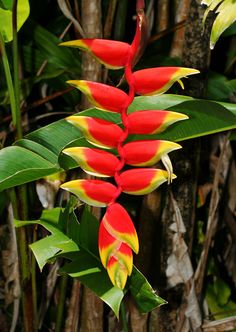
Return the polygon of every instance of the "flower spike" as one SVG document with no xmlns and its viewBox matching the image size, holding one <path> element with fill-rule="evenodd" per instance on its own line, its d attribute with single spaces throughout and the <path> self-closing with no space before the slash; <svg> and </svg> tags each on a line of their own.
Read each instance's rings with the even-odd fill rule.
<svg viewBox="0 0 236 332">
<path fill-rule="evenodd" d="M 66 120 L 74 125 L 80 129 L 87 140 L 89 142 L 96 146 L 104 148 L 116 148 L 118 144 L 120 137 L 123 132 L 121 128 L 117 125 L 111 122 L 97 118 L 95 118 L 84 116 L 71 116 L 66 118 Z"/>
<path fill-rule="evenodd" d="M 120 113 L 122 109 L 120 105 L 126 105 L 127 98 L 127 94 L 121 90 L 117 88 L 100 83 L 90 81 L 80 80 L 71 80 L 66 82 L 78 89 L 85 94 L 89 101 L 97 108 L 102 110 Z"/>
<path fill-rule="evenodd" d="M 104 207 L 108 205 L 114 196 L 117 190 L 115 186 L 110 183 L 104 181 L 98 180 L 74 180 L 65 183 L 61 185 L 61 188 L 69 191 L 77 196 L 82 201 L 90 205 L 100 207 Z"/>
<path fill-rule="evenodd" d="M 81 50 L 89 52 L 92 56 L 105 66 L 110 69 L 118 69 L 123 67 L 126 65 L 128 56 L 130 51 L 130 45 L 126 43 L 118 41 L 107 40 L 103 39 L 81 39 L 79 40 L 75 40 L 61 43 L 60 46 L 67 46 L 81 49 Z"/>
<path fill-rule="evenodd" d="M 133 252 L 138 253 L 139 247 L 138 236 L 132 221 L 127 211 L 116 201 L 122 192 L 135 195 L 142 195 L 150 193 L 165 182 L 171 183 L 176 176 L 173 172 L 173 168 L 168 153 L 181 148 L 179 144 L 165 140 L 142 140 L 125 143 L 130 134 L 151 135 L 160 133 L 176 122 L 187 119 L 188 115 L 165 110 L 142 110 L 127 114 L 128 108 L 134 100 L 135 94 L 144 95 L 152 95 L 164 93 L 177 81 L 183 87 L 181 78 L 198 73 L 195 69 L 175 67 L 152 68 L 133 72 L 132 69 L 143 50 L 146 40 L 145 36 L 146 28 L 146 23 L 144 11 L 144 0 L 136 0 L 136 6 L 137 16 L 136 31 L 131 45 L 122 42 L 96 39 L 81 39 L 60 44 L 64 46 L 77 47 L 89 53 L 108 68 L 116 69 L 124 67 L 124 75 L 129 88 L 127 93 L 117 88 L 103 84 L 84 80 L 70 80 L 69 83 L 84 93 L 95 107 L 104 111 L 119 113 L 122 123 L 122 128 L 114 123 L 93 117 L 83 116 L 70 116 L 66 120 L 79 128 L 87 141 L 98 147 L 110 149 L 116 149 L 117 155 L 96 148 L 80 147 L 66 148 L 63 152 L 75 159 L 83 170 L 93 175 L 103 177 L 114 177 L 115 185 L 101 180 L 76 180 L 65 183 L 60 187 L 77 195 L 82 201 L 94 206 L 107 207 L 99 227 L 98 242 L 99 252 L 101 261 L 108 274 L 111 281 L 116 288 L 124 289 L 128 276 L 132 274 L 133 260 Z M 154 165 L 161 160 L 166 169 L 147 168 Z M 124 165 L 146 168 L 134 168 L 124 171 Z"/>
<path fill-rule="evenodd" d="M 167 91 L 175 82 L 180 80 L 181 78 L 186 77 L 190 75 L 197 74 L 200 72 L 194 69 L 189 68 L 173 67 L 160 67 L 158 68 L 152 68 L 140 70 L 133 73 L 134 77 L 134 84 L 136 93 L 140 95 L 156 95 L 161 94 Z"/>
<path fill-rule="evenodd" d="M 62 152 L 70 156 L 77 161 L 78 165 L 86 172 L 94 176 L 103 177 L 107 177 L 114 176 L 116 170 L 119 165 L 119 159 L 112 154 L 102 150 L 83 147 L 73 147 L 62 150 Z"/>
<path fill-rule="evenodd" d="M 143 135 L 155 134 L 163 132 L 167 127 L 178 121 L 184 120 L 188 119 L 188 116 L 184 114 L 170 111 L 158 110 L 144 110 L 138 111 L 132 113 L 128 115 L 129 133 L 132 134 L 145 134 Z"/>
</svg>

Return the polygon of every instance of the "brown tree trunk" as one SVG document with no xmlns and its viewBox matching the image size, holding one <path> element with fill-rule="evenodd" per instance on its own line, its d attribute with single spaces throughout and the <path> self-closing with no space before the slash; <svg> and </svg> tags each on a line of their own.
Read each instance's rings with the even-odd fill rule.
<svg viewBox="0 0 236 332">
<path fill-rule="evenodd" d="M 98 298 L 88 289 L 84 286 L 83 291 L 81 314 L 80 316 L 81 320 L 81 325 L 80 330 L 86 332 L 103 332 L 103 305 L 102 301 Z M 81 0 L 81 10 L 82 24 L 83 28 L 86 38 L 102 38 L 102 27 L 101 20 L 102 16 L 101 9 L 101 0 Z M 96 81 L 101 81 L 102 68 L 101 65 L 88 54 L 83 52 L 82 59 L 82 78 L 87 80 Z M 82 102 L 81 104 L 82 110 L 91 106 L 86 98 L 82 98 Z"/>
<path fill-rule="evenodd" d="M 102 31 L 101 16 L 102 18 L 101 9 L 101 0 L 81 0 L 81 9 L 82 25 L 86 38 L 102 38 Z M 96 81 L 101 81 L 102 69 L 101 65 L 87 53 L 82 53 L 82 78 L 87 80 Z M 83 109 L 91 106 L 86 98 L 82 97 L 82 103 L 81 105 Z"/>
<path fill-rule="evenodd" d="M 167 202 L 162 215 L 162 227 L 161 270 L 161 280 L 162 296 L 168 301 L 167 305 L 159 309 L 158 324 L 158 331 L 165 332 L 176 332 L 201 331 L 201 315 L 195 291 L 192 266 L 191 265 L 190 257 L 192 246 L 195 217 L 196 197 L 199 159 L 200 153 L 200 140 L 193 140 L 183 144 L 183 149 L 172 158 L 175 172 L 179 177 L 172 186 L 172 193 L 169 189 L 167 196 Z M 183 56 L 182 60 L 183 66 L 195 68 L 201 70 L 201 75 L 197 75 L 187 81 L 185 92 L 189 95 L 195 97 L 204 97 L 206 82 L 206 72 L 208 68 L 210 59 L 209 38 L 209 23 L 203 34 L 202 27 L 203 9 L 198 0 L 191 0 L 185 31 L 185 38 L 183 46 Z M 174 281 L 167 277 L 171 267 L 171 260 L 174 256 L 181 265 L 181 260 L 185 257 L 189 265 L 187 271 L 183 271 L 183 281 Z M 177 217 L 183 222 L 184 231 L 173 232 L 173 227 Z M 178 270 L 176 274 L 178 277 Z"/>
</svg>

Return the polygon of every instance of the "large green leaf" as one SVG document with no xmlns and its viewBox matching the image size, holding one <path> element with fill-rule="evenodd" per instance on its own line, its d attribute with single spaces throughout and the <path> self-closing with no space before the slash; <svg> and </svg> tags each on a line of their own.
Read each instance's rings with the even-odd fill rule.
<svg viewBox="0 0 236 332">
<path fill-rule="evenodd" d="M 58 68 L 63 68 L 63 69 L 67 68 L 75 69 L 73 70 L 77 75 L 80 73 L 81 63 L 79 59 L 77 51 L 69 48 L 59 47 L 58 45 L 61 41 L 59 38 L 49 31 L 35 22 L 31 20 L 27 24 L 27 31 L 30 32 L 30 38 L 33 38 L 36 48 L 40 51 L 41 55 L 45 59 L 55 68 L 60 69 Z"/>
<path fill-rule="evenodd" d="M 200 3 L 207 5 L 208 7 L 205 13 L 204 18 L 204 23 L 207 15 L 208 15 L 209 11 L 214 11 L 218 14 L 215 20 L 212 28 L 210 40 L 211 45 L 210 43 L 211 48 L 214 48 L 215 44 L 223 32 L 236 21 L 236 4 L 235 0 L 202 0 L 202 2 Z"/>
<path fill-rule="evenodd" d="M 153 290 L 151 286 L 148 282 L 146 278 L 142 275 L 138 269 L 134 267 L 132 274 L 130 278 L 130 286 L 129 286 L 131 293 L 132 294 L 134 298 L 138 308 L 141 313 L 146 313 L 161 305 L 166 304 L 167 302 L 157 295 Z"/>
<path fill-rule="evenodd" d="M 52 174 L 60 170 L 60 168 L 57 164 L 53 164 L 36 153 L 24 148 L 16 146 L 12 146 L 0 150 L 0 191 L 11 187 L 38 179 L 47 175 Z"/>
<path fill-rule="evenodd" d="M 77 165 L 73 159 L 62 154 L 61 151 L 67 146 L 89 146 L 77 128 L 64 120 L 60 120 L 33 132 L 27 135 L 25 139 L 15 142 L 18 146 L 2 149 L 0 152 L 0 190 L 8 188 L 41 178 L 42 177 L 60 171 L 60 167 L 64 169 L 68 169 L 73 168 Z M 132 104 L 129 111 L 132 112 L 143 109 L 169 109 L 178 112 L 184 113 L 189 116 L 189 120 L 179 122 L 170 127 L 163 133 L 159 135 L 145 136 L 140 136 L 134 135 L 128 138 L 131 140 L 147 138 L 147 139 L 160 138 L 175 141 L 181 141 L 210 134 L 217 133 L 236 128 L 236 105 L 228 103 L 219 103 L 202 100 L 196 100 L 189 97 L 165 94 L 161 96 L 145 97 L 137 97 Z M 105 112 L 95 109 L 90 109 L 77 114 L 80 115 L 87 115 L 99 117 L 113 122 L 120 123 L 120 118 L 119 114 L 109 112 Z"/>
<path fill-rule="evenodd" d="M 0 8 L 0 23 L 1 21 L 0 28 L 0 34 L 1 32 L 5 42 L 9 42 L 13 39 L 12 26 L 12 12 L 11 10 L 13 1 L 4 1 L 3 4 L 4 4 L 4 8 Z M 17 9 L 17 32 L 20 29 L 28 17 L 30 12 L 29 0 L 18 0 Z"/>
<path fill-rule="evenodd" d="M 98 254 L 97 246 L 98 230 L 99 222 L 91 213 L 88 208 L 84 209 L 80 224 L 75 216 L 73 209 L 75 203 L 73 197 L 64 210 L 58 208 L 44 211 L 40 219 L 32 221 L 15 221 L 16 227 L 20 227 L 35 224 L 40 224 L 52 234 L 29 245 L 35 256 L 41 270 L 47 262 L 54 260 L 58 257 L 63 257 L 67 259 L 67 263 L 60 269 L 60 273 L 69 275 L 75 278 L 79 278 L 81 282 L 89 288 L 106 303 L 110 306 L 118 317 L 120 305 L 125 293 L 120 289 L 112 285 L 106 271 L 101 264 Z M 157 296 L 148 282 L 142 274 L 135 268 L 129 280 L 129 288 L 141 312 L 147 312 L 166 302 Z"/>
</svg>

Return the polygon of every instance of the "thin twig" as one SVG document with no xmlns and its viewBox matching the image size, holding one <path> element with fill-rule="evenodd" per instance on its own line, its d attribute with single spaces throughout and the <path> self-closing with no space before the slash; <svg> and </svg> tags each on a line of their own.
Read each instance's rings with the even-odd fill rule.
<svg viewBox="0 0 236 332">
<path fill-rule="evenodd" d="M 219 191 L 220 173 L 222 169 L 222 164 L 224 159 L 225 151 L 226 153 L 226 148 L 230 134 L 229 131 L 224 138 L 223 144 L 217 165 L 214 177 L 211 197 L 207 225 L 207 229 L 205 237 L 205 240 L 203 248 L 194 277 L 196 284 L 196 291 L 197 295 L 200 295 L 202 291 L 206 267 L 209 251 L 217 221 L 216 216 L 216 212 L 218 207 L 219 199 Z"/>
</svg>

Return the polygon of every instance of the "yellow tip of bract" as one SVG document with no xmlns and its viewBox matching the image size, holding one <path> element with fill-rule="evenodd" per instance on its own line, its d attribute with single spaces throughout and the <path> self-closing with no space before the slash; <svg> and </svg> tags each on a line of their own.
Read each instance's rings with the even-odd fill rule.
<svg viewBox="0 0 236 332">
<path fill-rule="evenodd" d="M 90 93 L 90 91 L 87 84 L 86 85 L 86 81 L 82 80 L 69 80 L 65 82 L 68 84 L 69 84 L 74 87 L 85 93 Z"/>
<path fill-rule="evenodd" d="M 74 40 L 60 43 L 59 46 L 73 47 L 83 49 L 87 50 L 86 49 L 88 48 L 86 44 L 81 40 L 80 39 L 78 40 Z"/>
</svg>

